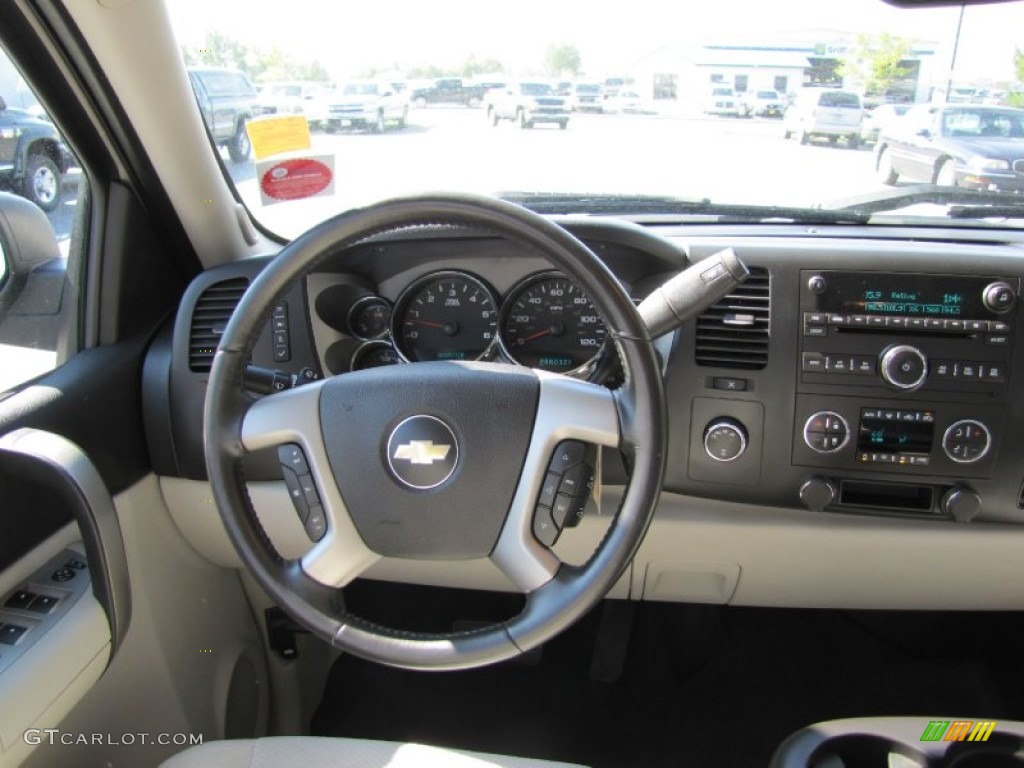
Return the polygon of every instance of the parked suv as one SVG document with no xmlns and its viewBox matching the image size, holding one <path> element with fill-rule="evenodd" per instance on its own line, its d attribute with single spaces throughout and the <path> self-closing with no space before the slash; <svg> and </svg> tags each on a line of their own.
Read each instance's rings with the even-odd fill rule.
<svg viewBox="0 0 1024 768">
<path fill-rule="evenodd" d="M 330 96 L 327 108 L 327 130 L 331 132 L 342 129 L 368 129 L 376 133 L 383 133 L 389 124 L 402 128 L 406 124 L 408 109 L 408 99 L 404 90 L 399 91 L 396 85 L 390 82 L 357 81 L 344 84 Z"/>
<path fill-rule="evenodd" d="M 234 69 L 212 68 L 189 68 L 189 77 L 205 123 L 215 143 L 228 149 L 230 159 L 234 162 L 243 162 L 249 158 L 251 147 L 245 126 L 247 121 L 256 114 L 258 95 L 256 90 L 243 72 Z"/>
<path fill-rule="evenodd" d="M 501 118 L 515 121 L 521 128 L 528 129 L 541 122 L 557 123 L 560 129 L 567 129 L 570 115 L 568 101 L 565 97 L 558 96 L 551 84 L 539 82 L 520 82 L 511 84 L 504 88 L 493 89 L 488 93 L 487 116 L 492 125 L 497 126 Z"/>
<path fill-rule="evenodd" d="M 784 137 L 797 136 L 802 144 L 806 144 L 813 138 L 824 137 L 834 144 L 841 138 L 845 138 L 848 146 L 854 148 L 859 146 L 864 111 L 860 95 L 852 91 L 827 88 L 805 88 L 798 92 L 795 101 L 786 111 L 784 117 Z"/>
<path fill-rule="evenodd" d="M 48 212 L 56 209 L 59 203 L 62 178 L 71 163 L 71 155 L 52 123 L 34 116 L 24 110 L 6 107 L 5 101 L 0 97 L 0 185 L 26 198 Z"/>
</svg>

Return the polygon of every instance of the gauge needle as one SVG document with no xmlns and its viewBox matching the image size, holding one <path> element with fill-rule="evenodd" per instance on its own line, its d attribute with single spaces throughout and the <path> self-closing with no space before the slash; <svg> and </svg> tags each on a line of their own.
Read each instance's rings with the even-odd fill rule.
<svg viewBox="0 0 1024 768">
<path fill-rule="evenodd" d="M 522 339 L 522 343 L 527 343 L 531 341 L 552 333 L 551 329 L 544 329 L 546 330 L 539 331 L 526 337 Z"/>
<path fill-rule="evenodd" d="M 411 319 L 406 322 L 411 324 L 420 325 L 435 328 L 444 328 L 445 324 L 433 321 L 418 319 Z"/>
</svg>

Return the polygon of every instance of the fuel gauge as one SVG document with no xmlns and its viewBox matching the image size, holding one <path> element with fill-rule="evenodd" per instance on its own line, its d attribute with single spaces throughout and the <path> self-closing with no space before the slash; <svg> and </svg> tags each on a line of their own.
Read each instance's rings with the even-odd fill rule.
<svg viewBox="0 0 1024 768">
<path fill-rule="evenodd" d="M 389 342 L 378 340 L 367 342 L 356 349 L 351 358 L 350 369 L 354 371 L 399 364 L 403 362 L 397 352 Z"/>
<path fill-rule="evenodd" d="M 379 338 L 387 333 L 390 325 L 391 305 L 386 299 L 376 296 L 364 296 L 357 300 L 351 307 L 348 314 L 348 327 L 351 335 L 363 340 L 370 340 Z"/>
</svg>

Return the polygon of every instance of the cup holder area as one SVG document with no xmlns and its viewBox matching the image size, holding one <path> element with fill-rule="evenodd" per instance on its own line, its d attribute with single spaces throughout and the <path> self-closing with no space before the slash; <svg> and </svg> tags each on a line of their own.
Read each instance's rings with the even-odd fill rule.
<svg viewBox="0 0 1024 768">
<path fill-rule="evenodd" d="M 931 718 L 895 718 L 870 718 L 833 721 L 812 725 L 793 734 L 777 750 L 771 762 L 771 768 L 1024 768 L 1024 723 L 998 720 L 989 737 L 985 741 L 951 740 L 922 741 Z M 949 718 L 950 723 L 970 722 L 965 719 Z"/>
</svg>

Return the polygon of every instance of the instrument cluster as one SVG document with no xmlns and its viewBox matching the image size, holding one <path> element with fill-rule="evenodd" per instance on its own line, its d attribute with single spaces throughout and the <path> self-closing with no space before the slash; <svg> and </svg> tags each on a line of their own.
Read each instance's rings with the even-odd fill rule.
<svg viewBox="0 0 1024 768">
<path fill-rule="evenodd" d="M 441 270 L 424 275 L 406 287 L 392 304 L 386 298 L 370 293 L 353 300 L 345 316 L 344 332 L 361 342 L 336 368 L 358 370 L 377 366 L 440 360 L 496 360 L 586 378 L 594 378 L 605 353 L 607 332 L 605 323 L 584 291 L 565 275 L 554 270 L 534 273 L 517 282 L 502 298 L 483 278 L 463 270 Z"/>
</svg>

